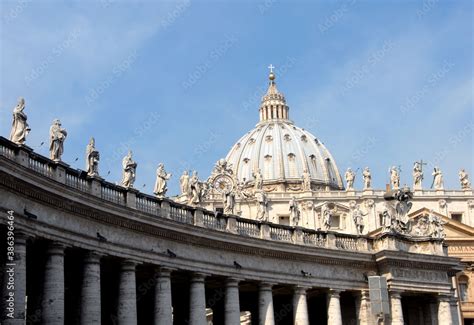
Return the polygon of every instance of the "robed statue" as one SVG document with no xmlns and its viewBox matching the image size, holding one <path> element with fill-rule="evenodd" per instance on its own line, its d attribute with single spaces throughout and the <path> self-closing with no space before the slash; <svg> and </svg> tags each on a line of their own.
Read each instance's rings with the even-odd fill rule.
<svg viewBox="0 0 474 325">
<path fill-rule="evenodd" d="M 96 150 L 95 145 L 95 140 L 92 136 L 89 143 L 86 148 L 86 167 L 87 175 L 90 176 L 98 176 L 98 165 L 100 158 L 99 152 Z"/>
<path fill-rule="evenodd" d="M 157 176 L 154 188 L 154 194 L 155 194 L 159 197 L 164 197 L 167 191 L 167 180 L 171 179 L 172 174 L 167 173 L 164 168 L 164 163 L 159 163 L 158 167 L 156 172 Z"/>
<path fill-rule="evenodd" d="M 132 155 L 132 151 L 129 151 L 127 155 L 123 158 L 122 163 L 122 178 L 121 185 L 128 188 L 133 188 L 134 182 L 136 177 L 136 173 L 137 163 L 133 161 Z"/>
<path fill-rule="evenodd" d="M 67 131 L 61 127 L 61 123 L 59 119 L 55 119 L 50 129 L 50 159 L 56 162 L 61 161 L 61 157 L 63 153 L 64 149 L 64 142 L 67 136 Z"/>
<path fill-rule="evenodd" d="M 12 129 L 10 135 L 10 141 L 11 141 L 17 144 L 22 144 L 26 141 L 26 137 L 31 129 L 27 123 L 27 116 L 24 112 L 25 106 L 25 101 L 23 98 L 19 98 L 19 100 L 13 111 L 13 118 Z"/>
</svg>

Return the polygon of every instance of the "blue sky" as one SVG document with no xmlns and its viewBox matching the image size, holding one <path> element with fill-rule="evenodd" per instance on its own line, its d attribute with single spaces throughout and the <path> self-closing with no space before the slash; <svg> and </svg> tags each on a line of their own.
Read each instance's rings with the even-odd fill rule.
<svg viewBox="0 0 474 325">
<path fill-rule="evenodd" d="M 90 136 L 94 136 L 102 158 L 100 171 L 112 183 L 120 180 L 121 160 L 130 146 L 138 165 L 136 187 L 150 194 L 155 178 L 155 168 L 161 161 L 173 175 L 168 195 L 177 194 L 177 180 L 184 169 L 196 169 L 202 178 L 207 178 L 216 160 L 225 156 L 235 142 L 258 122 L 258 109 L 260 98 L 267 86 L 268 64 L 275 64 L 278 88 L 286 95 L 292 120 L 321 139 L 333 154 L 340 169 L 371 167 L 375 187 L 382 188 L 387 181 L 389 165 L 401 165 L 401 182 L 411 184 L 411 167 L 415 160 L 429 161 L 430 168 L 438 164 L 444 172 L 446 188 L 459 188 L 457 175 L 460 168 L 466 168 L 470 174 L 474 174 L 473 161 L 473 1 L 295 1 L 275 0 L 253 1 L 205 1 L 189 0 L 156 2 L 152 1 L 103 0 L 91 1 L 21 1 L 1 1 L 0 94 L 0 135 L 9 136 L 11 121 L 11 112 L 19 96 L 25 97 L 31 131 L 26 144 L 45 155 L 49 127 L 54 118 L 59 118 L 69 133 L 63 159 L 76 168 L 84 168 L 84 150 Z M 424 188 L 430 187 L 431 177 L 425 177 Z M 355 185 L 361 188 L 360 174 Z"/>
</svg>

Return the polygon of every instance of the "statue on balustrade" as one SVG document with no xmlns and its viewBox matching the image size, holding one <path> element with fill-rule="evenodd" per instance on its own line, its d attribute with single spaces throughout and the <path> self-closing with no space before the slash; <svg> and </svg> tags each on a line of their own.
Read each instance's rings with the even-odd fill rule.
<svg viewBox="0 0 474 325">
<path fill-rule="evenodd" d="M 253 196 L 252 189 L 247 189 L 248 182 L 245 177 L 244 179 L 243 177 L 242 181 L 236 181 L 237 187 L 237 194 L 242 198 L 247 199 Z"/>
<path fill-rule="evenodd" d="M 97 176 L 99 175 L 98 170 L 98 166 L 100 158 L 99 152 L 96 150 L 95 145 L 95 140 L 92 136 L 89 143 L 86 148 L 86 167 L 87 175 L 90 176 Z"/>
<path fill-rule="evenodd" d="M 31 130 L 27 122 L 27 116 L 24 112 L 25 106 L 25 101 L 23 98 L 19 98 L 19 100 L 13 111 L 13 120 L 12 127 L 10 135 L 10 141 L 11 141 L 17 144 L 22 144 L 26 141 L 26 137 Z"/>
<path fill-rule="evenodd" d="M 459 178 L 462 190 L 470 190 L 471 188 L 471 184 L 469 180 L 469 177 L 465 169 L 461 169 L 459 173 Z"/>
<path fill-rule="evenodd" d="M 235 200 L 235 194 L 233 191 L 229 191 L 231 192 L 223 193 L 224 197 L 224 213 L 227 214 L 234 214 Z"/>
<path fill-rule="evenodd" d="M 414 190 L 421 190 L 422 188 L 422 181 L 424 177 L 423 175 L 422 166 L 423 163 L 421 162 L 415 162 L 413 168 L 413 174 L 412 172 L 413 178 L 413 186 Z"/>
<path fill-rule="evenodd" d="M 311 191 L 311 176 L 308 170 L 308 169 L 305 168 L 303 172 L 302 179 L 303 177 L 303 191 Z"/>
<path fill-rule="evenodd" d="M 254 189 L 255 191 L 263 189 L 263 177 L 259 168 L 254 174 L 253 172 L 254 182 Z"/>
<path fill-rule="evenodd" d="M 371 188 L 371 173 L 369 167 L 365 167 L 362 173 L 364 182 L 364 190 L 366 190 Z"/>
<path fill-rule="evenodd" d="M 291 219 L 292 221 L 292 225 L 297 226 L 299 225 L 300 215 L 299 207 L 295 197 L 293 196 L 290 201 L 289 203 L 289 207 Z"/>
<path fill-rule="evenodd" d="M 347 189 L 345 190 L 354 190 L 354 186 L 355 176 L 356 176 L 355 172 L 353 172 L 351 168 L 348 168 L 346 172 L 345 173 L 345 177 L 347 185 Z"/>
<path fill-rule="evenodd" d="M 59 119 L 55 119 L 50 129 L 50 159 L 56 162 L 61 161 L 61 157 L 63 153 L 64 149 L 64 143 L 67 136 L 67 131 L 61 127 L 61 123 Z"/>
<path fill-rule="evenodd" d="M 190 193 L 190 188 L 189 184 L 190 180 L 189 174 L 187 170 L 185 170 L 180 178 L 180 186 L 181 194 L 184 195 L 189 195 Z"/>
<path fill-rule="evenodd" d="M 390 173 L 391 187 L 395 190 L 400 188 L 400 170 L 396 166 L 392 166 L 390 169 Z"/>
<path fill-rule="evenodd" d="M 353 212 L 353 218 L 356 228 L 357 234 L 362 236 L 365 225 L 364 220 L 364 216 L 368 214 L 366 213 L 365 213 L 361 210 L 360 205 L 361 204 L 357 204 Z"/>
<path fill-rule="evenodd" d="M 164 168 L 164 164 L 160 163 L 158 166 L 156 173 L 157 176 L 154 188 L 154 193 L 157 197 L 162 198 L 166 195 L 167 190 L 167 181 L 171 178 L 172 174 L 166 172 Z"/>
<path fill-rule="evenodd" d="M 268 201 L 267 197 L 264 191 L 260 189 L 255 192 L 255 198 L 257 202 L 257 220 L 262 221 L 268 221 L 267 209 Z"/>
<path fill-rule="evenodd" d="M 439 167 L 434 167 L 434 170 L 432 174 L 433 178 L 433 180 L 431 188 L 433 188 L 436 190 L 440 190 L 444 189 L 444 185 L 443 174 Z"/>
<path fill-rule="evenodd" d="M 201 190 L 202 192 L 201 184 L 199 181 L 198 175 L 197 171 L 193 171 L 192 176 L 191 176 L 189 185 L 191 194 L 191 198 L 189 199 L 189 203 L 192 204 L 196 205 L 200 203 L 201 199 Z"/>
<path fill-rule="evenodd" d="M 132 156 L 132 152 L 130 149 L 128 153 L 123 159 L 122 164 L 123 171 L 122 172 L 122 178 L 121 185 L 127 188 L 133 188 L 134 182 L 136 177 L 136 173 L 137 163 L 133 161 Z"/>
<path fill-rule="evenodd" d="M 232 165 L 227 162 L 226 159 L 222 158 L 216 162 L 216 163 L 212 172 L 212 175 L 223 174 L 227 174 L 231 175 L 233 174 Z"/>
</svg>

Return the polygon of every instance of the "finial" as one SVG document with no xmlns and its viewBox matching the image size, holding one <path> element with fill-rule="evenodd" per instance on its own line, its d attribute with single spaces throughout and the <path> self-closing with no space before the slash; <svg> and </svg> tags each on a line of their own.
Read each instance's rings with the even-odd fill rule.
<svg viewBox="0 0 474 325">
<path fill-rule="evenodd" d="M 275 74 L 273 73 L 273 69 L 275 68 L 271 63 L 268 67 L 270 70 L 269 78 L 273 83 L 273 81 L 275 78 Z"/>
</svg>

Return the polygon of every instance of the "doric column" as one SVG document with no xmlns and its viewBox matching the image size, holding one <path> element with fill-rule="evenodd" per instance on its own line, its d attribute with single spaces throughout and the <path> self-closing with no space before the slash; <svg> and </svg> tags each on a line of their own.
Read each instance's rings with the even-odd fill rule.
<svg viewBox="0 0 474 325">
<path fill-rule="evenodd" d="M 191 325 L 207 325 L 206 314 L 205 288 L 205 275 L 198 273 L 194 273 L 191 278 L 190 291 L 190 312 L 189 321 Z"/>
<path fill-rule="evenodd" d="M 374 324 L 374 318 L 371 314 L 370 307 L 369 292 L 365 290 L 361 290 L 360 294 L 356 295 L 356 304 L 357 324 L 360 325 L 370 325 Z"/>
<path fill-rule="evenodd" d="M 391 325 L 404 325 L 403 311 L 402 308 L 401 293 L 397 291 L 391 291 L 390 293 L 391 321 Z"/>
<path fill-rule="evenodd" d="M 451 311 L 451 297 L 447 295 L 440 295 L 438 298 L 438 322 L 439 324 L 448 325 L 452 325 L 453 321 Z"/>
<path fill-rule="evenodd" d="M 101 282 L 100 265 L 101 255 L 91 251 L 86 254 L 83 262 L 84 264 L 82 292 L 81 299 L 81 324 L 87 325 L 90 324 L 101 324 L 101 291 L 100 280 Z"/>
<path fill-rule="evenodd" d="M 119 294 L 117 312 L 117 320 L 118 325 L 137 325 L 137 312 L 136 289 L 136 263 L 132 261 L 126 260 L 121 263 L 120 273 Z"/>
<path fill-rule="evenodd" d="M 156 270 L 155 294 L 154 317 L 154 324 L 163 325 L 172 324 L 172 306 L 171 283 L 171 269 L 161 267 Z"/>
<path fill-rule="evenodd" d="M 64 268 L 64 264 L 65 246 L 59 243 L 51 243 L 47 249 L 47 259 L 45 268 L 44 289 L 42 303 L 42 316 L 43 324 L 54 325 L 64 325 L 65 317 L 65 305 Z"/>
<path fill-rule="evenodd" d="M 14 309 L 13 318 L 5 318 L 4 325 L 25 324 L 25 312 L 26 282 L 26 252 L 27 236 L 20 233 L 14 233 L 14 255 L 12 261 L 7 260 L 4 272 L 5 272 L 5 278 L 4 287 L 6 291 L 5 302 L 4 300 L 5 309 L 1 312 L 11 313 Z M 11 291 L 7 283 L 14 282 L 14 287 Z M 11 310 L 7 308 L 12 308 Z"/>
<path fill-rule="evenodd" d="M 293 304 L 293 309 L 294 325 L 309 325 L 307 302 L 306 292 L 307 288 L 298 286 L 294 287 Z"/>
<path fill-rule="evenodd" d="M 272 289 L 272 285 L 268 283 L 261 283 L 259 286 L 259 325 L 275 325 L 274 317 L 273 298 Z"/>
<path fill-rule="evenodd" d="M 340 303 L 340 292 L 342 291 L 331 289 L 328 293 L 328 324 L 335 325 L 342 325 L 342 319 Z"/>
<path fill-rule="evenodd" d="M 239 282 L 237 279 L 230 278 L 226 279 L 225 304 L 225 324 L 240 324 L 240 314 L 239 291 Z"/>
</svg>

